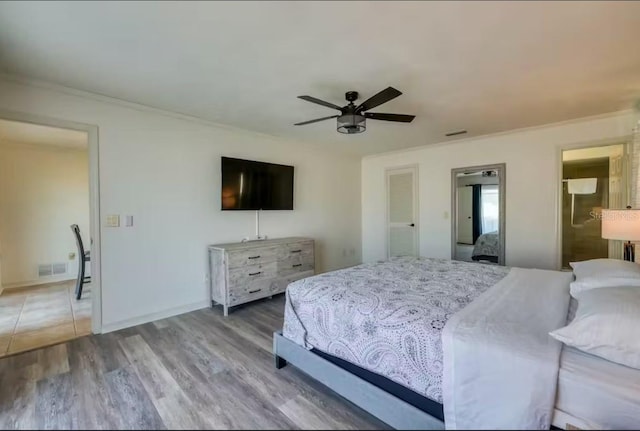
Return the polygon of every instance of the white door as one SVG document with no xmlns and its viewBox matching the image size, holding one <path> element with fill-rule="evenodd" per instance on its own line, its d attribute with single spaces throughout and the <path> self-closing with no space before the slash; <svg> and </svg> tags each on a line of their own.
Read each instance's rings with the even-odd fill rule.
<svg viewBox="0 0 640 431">
<path fill-rule="evenodd" d="M 472 217 L 473 209 L 473 187 L 462 186 L 464 187 L 458 187 L 458 194 L 457 211 L 458 223 L 457 242 L 463 244 L 473 244 L 473 221 Z"/>
<path fill-rule="evenodd" d="M 388 237 L 388 257 L 408 255 L 417 256 L 418 252 L 417 206 L 417 167 L 387 170 L 387 203 Z"/>
</svg>

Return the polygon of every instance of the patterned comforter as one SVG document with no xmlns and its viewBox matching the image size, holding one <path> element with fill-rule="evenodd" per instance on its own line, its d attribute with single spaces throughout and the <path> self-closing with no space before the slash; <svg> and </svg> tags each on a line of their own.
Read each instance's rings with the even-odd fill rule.
<svg viewBox="0 0 640 431">
<path fill-rule="evenodd" d="M 499 236 L 498 232 L 492 232 L 480 235 L 476 241 L 472 254 L 472 260 L 489 260 L 494 262 L 498 262 L 499 248 Z"/>
<path fill-rule="evenodd" d="M 368 264 L 331 272 L 300 280 L 290 284 L 287 289 L 283 335 L 308 349 L 315 348 L 388 378 L 442 404 L 442 353 L 441 331 L 449 318 L 507 275 L 510 269 L 505 267 L 428 258 L 399 257 L 383 262 Z"/>
</svg>

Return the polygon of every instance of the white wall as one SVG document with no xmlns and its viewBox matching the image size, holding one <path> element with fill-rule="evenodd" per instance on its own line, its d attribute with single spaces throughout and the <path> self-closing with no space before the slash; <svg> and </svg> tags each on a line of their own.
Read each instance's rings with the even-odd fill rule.
<svg viewBox="0 0 640 431">
<path fill-rule="evenodd" d="M 560 148 L 580 144 L 584 144 L 629 136 L 634 125 L 633 116 L 629 111 L 617 114 L 558 124 L 450 143 L 422 147 L 411 150 L 367 157 L 362 161 L 362 204 L 363 260 L 367 262 L 385 258 L 386 242 L 385 215 L 385 169 L 412 164 L 419 165 L 420 217 L 420 254 L 424 256 L 446 258 L 451 257 L 451 221 L 448 217 L 451 207 L 451 168 L 506 162 L 506 264 L 512 266 L 535 267 L 553 269 L 557 268 L 557 230 L 558 177 L 560 165 Z"/>
<path fill-rule="evenodd" d="M 299 143 L 239 130 L 181 118 L 131 104 L 113 103 L 99 97 L 88 98 L 77 92 L 0 80 L 0 109 L 24 112 L 99 126 L 100 208 L 103 223 L 107 214 L 133 215 L 135 227 L 101 228 L 103 326 L 108 329 L 130 324 L 177 310 L 195 309 L 206 305 L 210 297 L 205 281 L 207 244 L 238 240 L 255 234 L 255 212 L 220 212 L 220 155 L 295 165 L 295 211 L 264 212 L 261 218 L 261 233 L 274 237 L 304 235 L 316 238 L 317 266 L 321 272 L 358 263 L 361 259 L 360 160 L 352 156 L 334 154 Z"/>
<path fill-rule="evenodd" d="M 70 227 L 74 223 L 78 224 L 82 232 L 88 235 L 89 219 L 88 152 L 84 150 L 62 148 L 49 145 L 40 145 L 0 142 L 0 239 L 2 243 L 2 287 L 22 286 L 58 280 L 75 278 L 78 259 L 68 260 L 69 252 L 78 252 Z M 38 264 L 68 263 L 67 274 L 38 278 Z"/>
</svg>

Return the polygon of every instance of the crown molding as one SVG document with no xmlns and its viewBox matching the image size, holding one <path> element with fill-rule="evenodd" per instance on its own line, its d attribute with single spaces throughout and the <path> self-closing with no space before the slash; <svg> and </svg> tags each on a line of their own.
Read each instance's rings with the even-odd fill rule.
<svg viewBox="0 0 640 431">
<path fill-rule="evenodd" d="M 206 119 L 188 114 L 177 112 L 125 100 L 102 94 L 74 88 L 26 76 L 0 72 L 0 81 L 4 81 L 44 89 L 104 103 L 190 122 L 227 131 L 260 137 L 275 142 L 294 144 L 304 144 L 307 148 L 319 151 L 326 151 L 320 142 L 313 140 L 298 140 L 242 128 Z M 425 148 L 442 146 L 473 141 L 482 139 L 538 130 L 617 116 L 632 115 L 635 111 L 631 109 L 626 109 L 556 122 L 530 126 L 487 134 L 448 140 L 430 144 L 423 144 L 405 148 L 360 156 L 349 151 L 335 151 L 346 157 L 358 158 L 363 160 L 421 150 Z"/>
<path fill-rule="evenodd" d="M 126 108 L 190 122 L 210 127 L 262 138 L 278 143 L 299 144 L 304 144 L 307 148 L 318 151 L 327 151 L 320 142 L 308 140 L 298 140 L 242 128 L 228 124 L 220 123 L 188 114 L 168 110 L 125 100 L 102 94 L 74 88 L 26 76 L 0 72 L 0 81 L 3 81 L 47 90 Z M 361 158 L 359 156 L 345 150 L 336 152 L 347 157 Z"/>
<path fill-rule="evenodd" d="M 370 159 L 408 152 L 417 151 L 427 148 L 446 146 L 451 144 L 455 144 L 475 141 L 488 138 L 499 137 L 557 127 L 574 124 L 577 124 L 600 119 L 633 115 L 635 111 L 632 109 L 627 109 L 623 110 L 615 111 L 583 117 L 538 125 L 530 126 L 492 133 L 443 141 L 431 144 L 426 144 L 395 150 L 363 156 L 362 160 Z M 637 123 L 640 124 L 640 119 Z"/>
</svg>

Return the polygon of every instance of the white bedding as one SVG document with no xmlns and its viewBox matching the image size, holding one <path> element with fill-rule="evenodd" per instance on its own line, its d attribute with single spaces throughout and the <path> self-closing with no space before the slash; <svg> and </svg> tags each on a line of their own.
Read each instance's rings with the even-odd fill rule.
<svg viewBox="0 0 640 431">
<path fill-rule="evenodd" d="M 567 423 L 581 428 L 594 429 L 637 429 L 640 424 L 640 370 L 613 363 L 569 347 L 565 347 L 562 352 L 558 380 L 556 407 L 553 423 L 557 427 L 566 428 Z"/>
<path fill-rule="evenodd" d="M 560 356 L 562 344 L 549 336 L 549 332 L 565 325 L 569 301 L 569 285 L 573 277 L 572 273 L 564 272 L 513 268 L 507 276 L 449 319 L 442 333 L 444 358 L 443 395 L 446 429 L 549 429 L 553 413 Z"/>
</svg>

